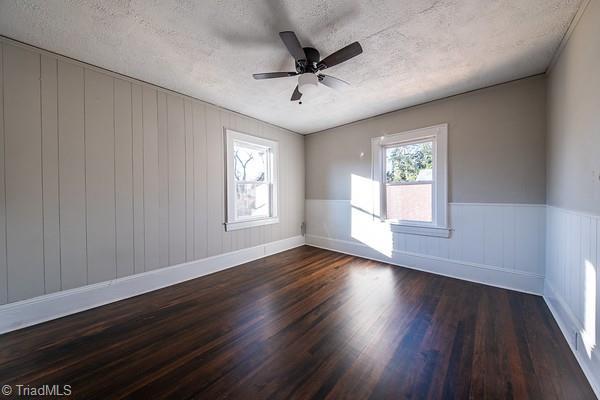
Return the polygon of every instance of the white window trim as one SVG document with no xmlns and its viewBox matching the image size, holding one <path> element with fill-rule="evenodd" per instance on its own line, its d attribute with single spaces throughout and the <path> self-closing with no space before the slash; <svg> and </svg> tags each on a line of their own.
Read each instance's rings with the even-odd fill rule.
<svg viewBox="0 0 600 400">
<path fill-rule="evenodd" d="M 450 229 L 448 225 L 447 170 L 447 146 L 448 124 L 442 124 L 433 126 L 372 138 L 372 180 L 377 183 L 374 195 L 373 214 L 383 222 L 388 223 L 392 232 L 441 237 L 450 237 Z M 433 139 L 434 164 L 433 179 L 435 183 L 432 188 L 433 193 L 432 222 L 404 221 L 392 221 L 386 219 L 386 195 L 385 172 L 385 148 L 393 145 L 397 145 L 406 142 L 413 142 L 426 139 Z"/>
<path fill-rule="evenodd" d="M 278 142 L 260 137 L 243 133 L 229 129 L 224 129 L 225 141 L 225 165 L 226 185 L 225 192 L 226 204 L 225 227 L 226 231 L 230 231 L 272 224 L 279 223 L 278 212 L 278 201 L 279 155 Z M 270 167 L 271 177 L 271 189 L 270 216 L 252 218 L 236 219 L 235 206 L 235 192 L 234 161 L 232 156 L 235 141 L 244 142 L 253 145 L 263 147 L 269 147 L 271 150 L 271 160 L 272 166 Z"/>
</svg>

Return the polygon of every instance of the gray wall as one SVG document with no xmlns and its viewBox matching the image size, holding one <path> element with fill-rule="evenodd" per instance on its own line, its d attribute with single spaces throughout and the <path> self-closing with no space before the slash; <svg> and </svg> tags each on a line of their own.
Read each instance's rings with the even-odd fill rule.
<svg viewBox="0 0 600 400">
<path fill-rule="evenodd" d="M 545 204 L 545 77 L 537 76 L 464 94 L 372 118 L 307 136 L 306 141 L 306 185 L 307 199 L 350 200 L 350 178 L 353 173 L 365 177 L 370 177 L 370 138 L 377 136 L 443 123 L 449 123 L 449 202 L 513 203 Z"/>
<path fill-rule="evenodd" d="M 600 332 L 599 326 L 600 290 L 600 166 L 600 0 L 591 0 L 581 15 L 548 78 L 547 197 L 548 205 L 546 235 L 546 267 L 545 296 L 553 308 L 555 316 L 562 326 L 583 369 L 598 395 L 600 388 Z M 574 332 L 579 333 L 573 343 Z"/>
<path fill-rule="evenodd" d="M 0 252 L 0 304 L 117 278 L 298 235 L 304 216 L 304 140 L 302 136 L 180 95 L 5 40 L 1 38 L 0 69 L 0 147 Z M 280 224 L 230 232 L 224 232 L 223 126 L 277 140 L 280 144 Z"/>
<path fill-rule="evenodd" d="M 549 205 L 600 215 L 600 38 L 600 1 L 592 0 L 587 8 L 548 78 L 548 169 L 547 174 L 548 186 L 547 196 Z"/>
</svg>

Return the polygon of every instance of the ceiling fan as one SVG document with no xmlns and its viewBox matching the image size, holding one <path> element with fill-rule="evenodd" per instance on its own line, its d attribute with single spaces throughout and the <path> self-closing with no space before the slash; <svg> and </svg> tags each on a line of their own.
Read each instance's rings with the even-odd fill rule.
<svg viewBox="0 0 600 400">
<path fill-rule="evenodd" d="M 286 31 L 278 33 L 289 52 L 295 60 L 295 72 L 273 72 L 252 74 L 255 80 L 297 76 L 299 76 L 297 85 L 291 97 L 290 101 L 295 101 L 300 100 L 303 94 L 307 95 L 317 89 L 319 83 L 334 89 L 340 89 L 350 85 L 349 83 L 340 79 L 327 75 L 321 73 L 322 70 L 332 67 L 348 60 L 362 53 L 362 47 L 358 42 L 354 42 L 333 53 L 320 61 L 320 54 L 315 48 L 309 47 L 302 47 L 295 33 L 291 31 Z"/>
</svg>

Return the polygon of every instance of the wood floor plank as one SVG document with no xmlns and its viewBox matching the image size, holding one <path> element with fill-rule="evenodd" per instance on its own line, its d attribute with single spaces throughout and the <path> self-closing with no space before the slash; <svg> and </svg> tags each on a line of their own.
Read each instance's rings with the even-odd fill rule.
<svg viewBox="0 0 600 400">
<path fill-rule="evenodd" d="M 118 398 L 340 399 L 459 398 L 595 398 L 591 389 L 542 298 L 389 265 L 316 248 L 304 246 L 220 272 L 98 308 L 0 336 L 0 383 L 17 385 L 70 384 L 75 398 L 97 399 Z"/>
</svg>

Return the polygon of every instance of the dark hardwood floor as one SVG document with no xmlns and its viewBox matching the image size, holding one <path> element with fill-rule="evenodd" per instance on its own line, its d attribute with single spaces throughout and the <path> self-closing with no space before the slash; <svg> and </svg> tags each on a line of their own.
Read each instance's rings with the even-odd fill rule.
<svg viewBox="0 0 600 400">
<path fill-rule="evenodd" d="M 74 398 L 165 398 L 176 399 L 193 398 L 272 399 L 305 398 L 397 399 L 406 398 L 488 398 L 577 399 L 596 398 L 541 297 L 534 296 L 424 273 L 310 247 L 302 247 L 218 273 L 113 304 L 0 336 L 0 384 L 39 386 L 43 384 L 69 384 Z"/>
</svg>

